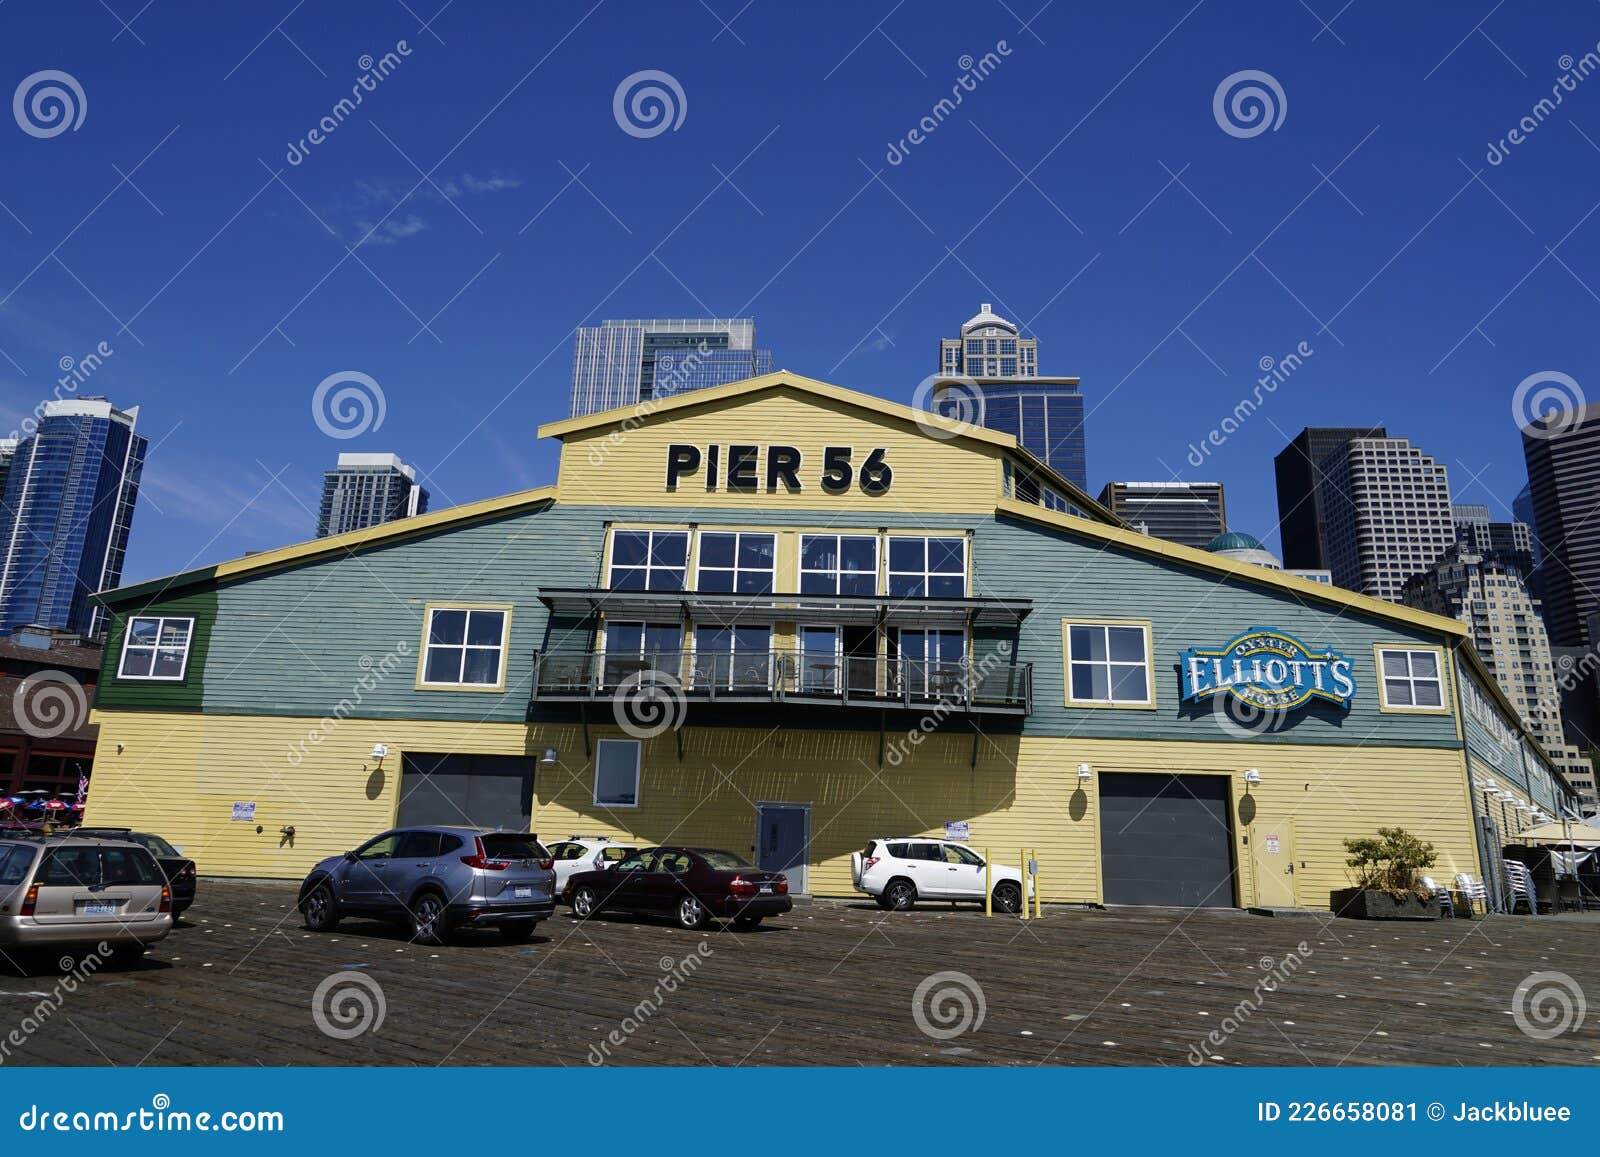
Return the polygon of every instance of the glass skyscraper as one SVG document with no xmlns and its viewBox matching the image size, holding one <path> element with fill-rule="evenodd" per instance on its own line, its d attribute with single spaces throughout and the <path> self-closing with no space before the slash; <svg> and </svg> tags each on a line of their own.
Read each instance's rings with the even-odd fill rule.
<svg viewBox="0 0 1600 1157">
<path fill-rule="evenodd" d="M 0 634 L 8 635 L 17 626 L 36 625 L 72 631 L 93 639 L 104 636 L 105 611 L 89 603 L 90 594 L 119 585 L 148 440 L 135 433 L 137 406 L 123 412 L 101 397 L 46 402 L 35 432 L 17 442 L 0 500 L 0 545 L 6 551 L 0 573 Z"/>
<path fill-rule="evenodd" d="M 1021 445 L 1082 491 L 1087 489 L 1084 403 L 1077 378 L 1039 376 L 1037 361 L 1037 339 L 1021 337 L 1017 325 L 993 313 L 988 303 L 961 327 L 960 338 L 941 339 L 939 377 L 932 399 L 934 411 L 956 415 L 1016 437 Z"/>
<path fill-rule="evenodd" d="M 417 482 L 415 469 L 391 453 L 341 453 L 338 458 L 336 469 L 325 473 L 316 534 L 318 538 L 344 533 L 427 512 L 429 493 Z"/>
<path fill-rule="evenodd" d="M 609 409 L 635 405 L 690 390 L 730 383 L 772 371 L 772 351 L 755 347 L 754 319 L 637 319 L 609 320 L 596 327 L 580 327 L 575 335 L 570 415 L 575 417 Z"/>
</svg>

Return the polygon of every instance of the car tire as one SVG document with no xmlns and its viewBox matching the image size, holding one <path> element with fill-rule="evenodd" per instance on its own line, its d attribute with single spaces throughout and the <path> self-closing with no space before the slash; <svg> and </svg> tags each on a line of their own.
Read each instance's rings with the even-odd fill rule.
<svg viewBox="0 0 1600 1157">
<path fill-rule="evenodd" d="M 418 944 L 437 946 L 446 943 L 449 933 L 446 904 L 443 896 L 437 892 L 429 890 L 421 893 L 413 899 L 410 908 L 413 937 Z"/>
<path fill-rule="evenodd" d="M 525 943 L 533 939 L 539 921 L 527 921 L 500 925 L 498 930 L 502 940 L 508 943 Z"/>
<path fill-rule="evenodd" d="M 993 906 L 995 910 L 1005 913 L 1017 913 L 1021 907 L 1021 890 L 1019 885 L 1010 881 L 1002 881 L 993 888 Z"/>
<path fill-rule="evenodd" d="M 337 928 L 340 918 L 336 901 L 330 887 L 325 881 L 316 885 L 299 903 L 305 929 L 314 932 L 330 932 Z"/>
<path fill-rule="evenodd" d="M 879 894 L 873 897 L 874 901 L 879 908 L 885 910 L 891 910 L 893 906 L 891 902 L 885 894 Z"/>
<path fill-rule="evenodd" d="M 677 921 L 681 928 L 692 931 L 703 929 L 710 922 L 710 914 L 703 903 L 695 896 L 685 895 L 677 904 L 675 910 Z"/>
<path fill-rule="evenodd" d="M 575 918 L 582 920 L 586 920 L 599 915 L 600 903 L 598 895 L 594 888 L 589 886 L 581 886 L 574 891 L 572 898 L 571 911 Z"/>
<path fill-rule="evenodd" d="M 893 911 L 911 911 L 917 900 L 917 892 L 914 884 L 909 880 L 901 878 L 890 882 L 883 895 L 883 899 L 887 901 L 886 907 Z"/>
<path fill-rule="evenodd" d="M 763 919 L 759 914 L 754 916 L 744 916 L 736 917 L 733 922 L 734 929 L 738 931 L 753 931 L 758 929 Z"/>
</svg>

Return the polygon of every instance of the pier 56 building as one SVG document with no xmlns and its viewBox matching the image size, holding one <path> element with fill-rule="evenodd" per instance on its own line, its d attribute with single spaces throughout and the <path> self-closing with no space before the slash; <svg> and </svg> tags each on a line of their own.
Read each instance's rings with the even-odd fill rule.
<svg viewBox="0 0 1600 1157">
<path fill-rule="evenodd" d="M 87 821 L 161 831 L 208 874 L 291 878 L 396 823 L 503 824 L 556 840 L 577 833 L 726 848 L 789 874 L 796 893 L 851 895 L 851 856 L 874 837 L 948 835 L 1008 856 L 1034 849 L 1045 901 L 1322 908 L 1348 880 L 1343 840 L 1399 825 L 1436 845 L 1439 877 L 1483 873 L 1532 813 L 1573 814 L 1576 799 L 1486 675 L 1459 622 L 1138 534 L 1004 435 L 782 372 L 543 426 L 563 446 L 556 484 L 274 550 L 102 594 L 112 624 L 94 717 L 100 729 Z M 964 878 L 957 848 L 925 869 Z M 1065 511 L 1041 505 L 1041 493 L 1065 496 Z"/>
</svg>

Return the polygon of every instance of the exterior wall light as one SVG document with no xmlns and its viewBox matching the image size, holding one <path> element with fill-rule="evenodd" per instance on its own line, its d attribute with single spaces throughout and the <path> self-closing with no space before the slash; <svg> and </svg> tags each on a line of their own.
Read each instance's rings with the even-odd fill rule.
<svg viewBox="0 0 1600 1157">
<path fill-rule="evenodd" d="M 1077 777 L 1081 780 L 1089 780 L 1092 776 L 1092 771 L 1091 766 L 1087 763 L 1079 763 L 1077 766 Z"/>
<path fill-rule="evenodd" d="M 1255 768 L 1246 769 L 1245 776 L 1245 781 L 1250 784 L 1260 784 L 1262 780 L 1260 771 Z"/>
<path fill-rule="evenodd" d="M 558 759 L 558 752 L 554 747 L 546 748 L 541 759 L 541 763 L 547 765 L 553 765 L 557 763 Z"/>
</svg>

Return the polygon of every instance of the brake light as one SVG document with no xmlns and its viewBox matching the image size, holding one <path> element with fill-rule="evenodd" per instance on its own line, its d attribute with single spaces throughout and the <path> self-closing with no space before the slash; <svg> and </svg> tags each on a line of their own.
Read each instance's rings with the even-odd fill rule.
<svg viewBox="0 0 1600 1157">
<path fill-rule="evenodd" d="M 863 859 L 863 872 L 870 869 L 880 861 L 881 857 L 877 856 L 870 856 Z"/>
<path fill-rule="evenodd" d="M 170 913 L 171 909 L 171 892 L 170 887 L 164 884 L 162 888 L 158 912 L 163 913 Z"/>
<path fill-rule="evenodd" d="M 179 871 L 179 878 L 184 879 L 190 879 L 196 877 L 196 867 L 192 864 L 187 864 Z"/>
<path fill-rule="evenodd" d="M 493 871 L 504 871 L 510 867 L 509 861 L 487 858 L 481 838 L 475 838 L 476 854 L 461 857 L 461 862 L 475 869 Z"/>
<path fill-rule="evenodd" d="M 741 876 L 736 876 L 729 884 L 729 891 L 735 895 L 754 895 L 757 891 L 757 885 L 750 881 L 746 880 Z"/>
<path fill-rule="evenodd" d="M 538 865 L 541 870 L 552 870 L 554 862 L 553 858 L 545 858 L 538 861 Z"/>
<path fill-rule="evenodd" d="M 776 894 L 786 894 L 790 888 L 786 877 L 780 874 L 774 882 L 774 890 Z"/>
<path fill-rule="evenodd" d="M 35 913 L 39 890 L 39 885 L 35 882 L 28 889 L 21 904 L 19 914 L 24 917 L 32 917 Z"/>
</svg>

